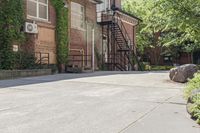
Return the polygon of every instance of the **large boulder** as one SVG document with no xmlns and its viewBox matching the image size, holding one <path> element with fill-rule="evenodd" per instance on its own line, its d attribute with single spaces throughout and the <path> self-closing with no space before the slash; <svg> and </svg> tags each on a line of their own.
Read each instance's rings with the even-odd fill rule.
<svg viewBox="0 0 200 133">
<path fill-rule="evenodd" d="M 196 65 L 192 64 L 186 64 L 175 68 L 172 68 L 170 71 L 170 76 L 169 74 L 170 79 L 176 82 L 184 83 L 188 81 L 188 79 L 194 78 L 193 77 L 195 72 L 196 73 L 198 71 L 198 67 Z"/>
</svg>

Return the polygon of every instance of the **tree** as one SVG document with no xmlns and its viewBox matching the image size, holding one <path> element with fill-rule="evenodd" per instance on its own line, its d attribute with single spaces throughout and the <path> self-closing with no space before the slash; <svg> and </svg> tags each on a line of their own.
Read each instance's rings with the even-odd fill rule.
<svg viewBox="0 0 200 133">
<path fill-rule="evenodd" d="M 200 17 L 200 0 L 163 0 L 159 0 L 158 4 L 160 5 L 162 14 L 166 14 L 166 15 L 170 16 L 172 25 L 178 29 L 179 31 L 184 33 L 182 37 L 183 37 L 183 40 L 187 40 L 189 39 L 193 41 L 197 44 L 200 42 L 200 21 L 199 23 Z"/>
<path fill-rule="evenodd" d="M 124 10 L 137 16 L 141 17 L 143 21 L 140 25 L 139 30 L 137 35 L 138 47 L 140 52 L 144 52 L 145 48 L 151 49 L 150 54 L 155 58 L 155 62 L 159 62 L 161 54 L 165 50 L 172 51 L 174 49 L 171 47 L 178 47 L 181 45 L 185 50 L 189 51 L 193 51 L 193 49 L 199 47 L 197 44 L 199 44 L 200 36 L 199 31 L 200 25 L 199 21 L 200 1 L 198 0 L 191 1 L 187 0 L 124 0 Z M 188 42 L 192 42 L 194 43 L 185 44 Z M 172 48 L 172 50 L 167 49 Z"/>
</svg>

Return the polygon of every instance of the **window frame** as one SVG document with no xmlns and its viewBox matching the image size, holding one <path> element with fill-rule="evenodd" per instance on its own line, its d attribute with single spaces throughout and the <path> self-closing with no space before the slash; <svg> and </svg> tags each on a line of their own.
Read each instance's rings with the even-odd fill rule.
<svg viewBox="0 0 200 133">
<path fill-rule="evenodd" d="M 84 6 L 80 4 L 75 2 L 71 2 L 71 24 L 71 28 L 77 29 L 85 31 L 85 7 Z M 73 19 L 72 18 L 73 14 L 75 16 L 77 16 L 81 18 L 82 16 L 82 20 L 77 20 L 75 21 L 79 21 L 80 24 L 83 24 L 83 27 L 75 25 L 73 25 L 74 23 L 72 21 Z M 80 6 L 81 10 L 84 10 L 81 12 L 76 11 L 78 10 L 73 10 L 72 7 L 72 3 L 77 5 Z"/>
<path fill-rule="evenodd" d="M 47 0 L 47 3 L 46 4 L 41 2 L 38 1 L 40 0 L 27 0 L 27 5 L 26 3 L 27 7 L 27 18 L 40 20 L 45 21 L 49 21 L 49 0 Z M 28 2 L 32 2 L 36 4 L 36 16 L 32 16 L 28 14 Z M 41 11 L 39 9 L 40 5 L 45 6 L 46 6 L 47 10 L 46 12 L 48 13 L 46 13 L 47 17 L 45 20 L 45 18 L 41 18 L 39 15 L 39 11 Z"/>
<path fill-rule="evenodd" d="M 96 12 L 105 12 L 111 10 L 111 0 L 101 0 L 104 2 L 100 4 L 97 4 L 96 6 Z"/>
</svg>

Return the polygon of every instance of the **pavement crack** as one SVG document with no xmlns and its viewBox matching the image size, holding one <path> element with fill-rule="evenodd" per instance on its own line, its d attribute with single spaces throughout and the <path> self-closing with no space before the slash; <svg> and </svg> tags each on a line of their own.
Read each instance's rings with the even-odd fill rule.
<svg viewBox="0 0 200 133">
<path fill-rule="evenodd" d="M 182 106 L 188 105 L 186 103 L 182 103 L 174 102 L 165 102 L 168 104 L 172 104 L 179 105 L 184 105 Z"/>
<path fill-rule="evenodd" d="M 141 116 L 136 120 L 129 124 L 124 128 L 117 133 L 122 133 L 131 127 L 135 125 L 134 124 L 138 123 L 137 122 L 145 117 L 151 113 L 155 110 L 160 106 L 162 105 L 171 99 L 175 97 L 176 96 L 171 96 L 173 97 L 170 97 L 164 100 L 164 102 L 160 102 L 160 104 L 158 101 L 158 105 L 157 105 L 147 112 Z"/>
<path fill-rule="evenodd" d="M 145 89 L 149 89 L 147 88 L 152 87 L 157 89 L 161 89 L 172 90 L 170 89 L 179 90 L 183 88 L 184 87 L 170 87 L 172 88 L 168 87 L 164 87 L 158 86 L 157 87 L 153 86 L 145 86 L 137 85 L 123 84 L 109 83 L 99 82 L 95 82 L 81 81 L 76 81 L 70 80 L 72 81 L 66 81 L 72 83 L 78 83 L 76 82 L 81 83 L 86 84 L 84 83 L 91 84 L 95 84 L 104 85 L 108 86 L 106 85 L 115 86 L 119 86 L 134 87 L 141 88 L 141 87 Z"/>
</svg>

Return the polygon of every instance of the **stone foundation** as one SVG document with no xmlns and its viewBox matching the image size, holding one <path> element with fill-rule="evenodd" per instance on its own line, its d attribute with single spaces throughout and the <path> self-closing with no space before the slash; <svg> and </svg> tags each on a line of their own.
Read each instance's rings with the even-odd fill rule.
<svg viewBox="0 0 200 133">
<path fill-rule="evenodd" d="M 12 79 L 24 77 L 40 76 L 45 75 L 50 75 L 52 74 L 52 70 L 50 69 L 36 69 L 32 70 L 0 70 L 0 80 L 7 79 Z"/>
</svg>

